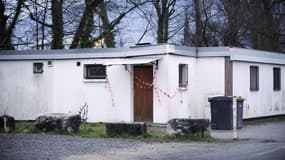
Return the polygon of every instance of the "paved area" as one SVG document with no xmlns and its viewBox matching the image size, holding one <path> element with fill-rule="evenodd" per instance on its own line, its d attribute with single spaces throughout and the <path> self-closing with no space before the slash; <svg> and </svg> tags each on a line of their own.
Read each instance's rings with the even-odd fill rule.
<svg viewBox="0 0 285 160">
<path fill-rule="evenodd" d="M 32 134 L 0 134 L 0 159 L 11 160 L 18 159 L 22 160 L 39 159 L 48 160 L 46 159 L 55 160 L 59 159 L 64 160 L 119 160 L 123 159 L 136 160 L 156 160 L 160 159 L 167 160 L 187 160 L 196 159 L 201 160 L 212 159 L 216 160 L 227 159 L 241 160 L 254 159 L 265 160 L 269 159 L 280 160 L 285 160 L 285 121 L 280 122 L 272 122 L 260 125 L 255 125 L 247 126 L 241 130 L 239 130 L 239 140 L 234 142 L 233 141 L 212 143 L 200 142 L 190 142 L 157 143 L 147 143 L 139 141 L 122 139 L 91 139 L 67 136 Z M 216 133 L 214 130 L 213 135 L 226 137 L 230 134 L 226 132 Z"/>
<path fill-rule="evenodd" d="M 122 139 L 118 139 L 88 138 L 83 138 L 71 136 L 57 135 L 31 134 L 0 134 L 0 160 L 58 160 L 73 155 L 81 155 L 93 153 L 101 154 L 117 149 L 121 149 L 135 147 L 142 142 L 131 140 Z"/>
<path fill-rule="evenodd" d="M 243 126 L 245 127 L 237 130 L 238 139 L 241 140 L 261 140 L 266 141 L 264 140 L 273 141 L 281 141 L 285 140 L 285 124 L 284 120 L 283 122 L 268 122 L 264 124 L 252 125 Z M 222 139 L 231 140 L 233 137 L 233 131 L 231 130 L 212 130 L 211 132 L 211 136 L 214 137 Z"/>
</svg>

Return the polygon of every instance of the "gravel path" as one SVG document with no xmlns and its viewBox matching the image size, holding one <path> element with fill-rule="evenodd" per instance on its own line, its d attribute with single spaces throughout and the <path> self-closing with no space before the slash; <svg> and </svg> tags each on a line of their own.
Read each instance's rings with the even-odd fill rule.
<svg viewBox="0 0 285 160">
<path fill-rule="evenodd" d="M 93 153 L 103 154 L 109 150 L 113 150 L 125 148 L 131 148 L 136 146 L 142 142 L 132 140 L 120 139 L 115 139 L 83 138 L 71 136 L 57 135 L 28 134 L 0 134 L 0 160 L 34 160 L 38 159 L 45 160 L 56 160 L 61 159 L 68 156 L 85 154 Z"/>
<path fill-rule="evenodd" d="M 36 159 L 45 160 L 117 160 L 125 159 L 130 160 L 156 160 L 160 159 L 167 160 L 182 160 L 197 159 L 201 160 L 212 159 L 216 160 L 225 159 L 243 160 L 254 159 L 265 160 L 269 159 L 280 160 L 285 160 L 285 121 L 281 121 L 279 122 L 275 122 L 265 123 L 261 125 L 255 125 L 245 126 L 239 133 L 241 139 L 237 142 L 225 143 L 211 143 L 201 142 L 197 143 L 193 142 L 181 143 L 176 142 L 168 143 L 159 143 L 155 142 L 151 143 L 147 143 L 135 140 L 103 138 L 83 138 L 71 136 L 59 135 L 29 134 L 0 134 L 0 160 L 32 160 Z M 227 132 L 217 133 L 226 137 Z"/>
</svg>

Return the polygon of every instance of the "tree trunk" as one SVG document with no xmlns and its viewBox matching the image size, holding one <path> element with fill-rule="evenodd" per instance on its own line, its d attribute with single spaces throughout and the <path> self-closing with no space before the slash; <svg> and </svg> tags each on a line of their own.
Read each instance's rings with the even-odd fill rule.
<svg viewBox="0 0 285 160">
<path fill-rule="evenodd" d="M 151 3 L 154 5 L 156 12 L 158 21 L 157 19 L 157 23 L 158 25 L 157 28 L 157 43 L 167 43 L 169 38 L 169 22 L 171 17 L 174 13 L 175 11 L 174 7 L 176 3 L 176 0 L 155 0 Z"/>
<path fill-rule="evenodd" d="M 203 26 L 201 18 L 200 2 L 200 0 L 193 0 L 195 12 L 195 31 L 194 40 L 195 46 L 200 47 L 202 46 L 202 34 Z"/>
<path fill-rule="evenodd" d="M 63 0 L 51 0 L 52 18 L 52 42 L 51 49 L 62 49 L 64 48 L 63 43 L 64 32 L 63 31 L 63 16 L 62 14 Z"/>
<path fill-rule="evenodd" d="M 183 40 L 182 44 L 187 46 L 191 46 L 192 42 L 191 39 L 191 35 L 189 23 L 189 14 L 187 10 L 185 10 L 185 16 L 184 25 Z"/>
<path fill-rule="evenodd" d="M 1 0 L 0 1 L 0 50 L 13 50 L 14 48 L 12 44 L 12 39 L 13 31 L 17 22 L 19 16 L 25 0 L 18 0 L 17 3 L 16 7 L 14 11 L 14 15 L 11 19 L 11 21 L 8 21 L 9 17 L 6 15 L 5 14 L 5 3 Z"/>
<path fill-rule="evenodd" d="M 86 18 L 86 25 L 84 27 L 83 32 L 81 36 L 80 43 L 80 48 L 90 48 L 94 46 L 94 44 L 92 40 L 91 39 L 91 33 L 93 32 L 94 28 L 94 9 L 91 9 L 90 12 L 87 13 Z M 90 5 L 92 1 L 93 0 L 85 0 L 85 2 L 86 6 Z"/>
<path fill-rule="evenodd" d="M 83 15 L 81 19 L 78 27 L 74 36 L 74 38 L 70 47 L 71 49 L 76 48 L 80 47 L 79 46 L 79 43 L 83 32 L 86 27 L 86 26 L 88 19 L 88 15 L 93 12 L 96 7 L 104 1 L 102 0 L 92 0 L 90 3 L 90 5 L 87 5 L 84 11 Z"/>
<path fill-rule="evenodd" d="M 46 16 L 48 8 L 48 4 L 46 1 L 45 4 L 43 16 L 43 20 L 42 18 L 43 24 L 41 24 L 41 31 L 42 35 L 41 40 L 41 49 L 44 50 L 45 48 L 45 27 L 47 26 L 43 25 L 46 23 Z"/>
<path fill-rule="evenodd" d="M 102 21 L 103 29 L 103 34 L 104 42 L 106 46 L 106 47 L 110 48 L 114 48 L 115 46 L 115 40 L 114 36 L 113 29 L 109 21 L 107 12 L 105 4 L 106 3 L 102 3 L 100 6 L 100 16 Z"/>
</svg>

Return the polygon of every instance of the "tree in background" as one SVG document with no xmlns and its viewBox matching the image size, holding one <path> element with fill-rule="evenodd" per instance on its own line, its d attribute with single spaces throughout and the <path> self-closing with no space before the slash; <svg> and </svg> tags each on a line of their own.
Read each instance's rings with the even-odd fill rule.
<svg viewBox="0 0 285 160">
<path fill-rule="evenodd" d="M 246 25 L 248 32 L 248 36 L 250 44 L 253 48 L 258 49 L 276 51 L 281 50 L 282 44 L 284 44 L 285 23 L 284 18 L 285 14 L 285 2 L 280 0 L 266 0 L 260 1 L 248 0 L 247 3 L 247 17 Z M 284 51 L 284 45 L 282 50 Z"/>
<path fill-rule="evenodd" d="M 244 36 L 243 31 L 244 26 L 245 22 L 245 9 L 243 4 L 243 0 L 230 0 L 232 1 L 225 0 L 221 0 L 221 4 L 218 4 L 218 7 L 220 10 L 221 15 L 225 18 L 225 22 L 222 28 L 224 30 L 220 31 L 224 34 L 221 35 L 223 40 L 222 44 L 225 46 L 230 46 L 241 47 L 243 46 L 242 41 L 242 37 Z"/>
<path fill-rule="evenodd" d="M 94 39 L 102 39 L 103 37 L 106 47 L 114 48 L 116 43 L 115 40 L 115 32 L 120 29 L 117 26 L 121 23 L 122 19 L 126 16 L 131 12 L 139 7 L 144 5 L 145 4 L 149 2 L 147 1 L 148 0 L 144 1 L 137 0 L 139 1 L 133 0 L 129 0 L 131 1 L 127 1 L 124 3 L 119 4 L 111 1 L 102 3 L 98 9 L 98 14 L 102 22 L 101 26 L 100 27 L 100 32 L 99 36 Z M 114 12 L 116 16 L 112 19 L 110 19 L 109 12 L 111 12 L 112 10 L 114 15 Z"/>
<path fill-rule="evenodd" d="M 19 0 L 13 4 L 9 4 L 9 2 L 4 0 L 0 0 L 0 50 L 10 50 L 14 49 L 12 42 L 13 31 L 16 25 L 22 9 L 24 4 L 25 0 Z M 9 11 L 6 11 L 8 5 L 11 5 Z"/>
<path fill-rule="evenodd" d="M 131 34 L 135 33 L 129 28 L 136 30 L 138 28 L 128 27 L 137 22 L 142 27 L 135 32 L 142 36 L 134 38 L 132 43 L 141 42 L 143 37 L 152 37 L 151 41 L 156 41 L 156 43 L 174 43 L 192 46 L 231 46 L 260 49 L 274 51 L 285 51 L 285 13 L 285 2 L 281 0 L 264 0 L 260 1 L 252 0 L 145 0 L 128 0 L 122 1 L 110 0 L 106 1 L 100 0 L 72 0 L 68 1 L 60 0 L 0 0 L 0 49 L 13 49 L 22 45 L 27 45 L 26 49 L 32 48 L 38 49 L 87 48 L 94 47 L 94 42 L 105 40 L 104 47 L 115 47 L 119 44 L 123 46 L 122 38 L 127 37 L 125 33 Z M 126 23 L 123 19 L 132 17 L 131 23 Z M 144 18 L 144 23 L 138 22 Z"/>
<path fill-rule="evenodd" d="M 190 16 L 188 11 L 188 7 L 187 7 L 184 12 L 185 15 L 184 24 L 183 37 L 182 44 L 187 46 L 191 46 L 193 43 L 192 37 L 190 36 L 192 36 L 191 33 L 192 35 L 190 28 L 189 16 Z"/>
<path fill-rule="evenodd" d="M 285 2 L 280 0 L 264 0 L 260 2 L 253 0 L 230 0 L 232 1 L 224 0 L 192 0 L 192 4 L 190 0 L 188 0 L 189 4 L 191 4 L 185 12 L 185 21 L 183 37 L 183 44 L 194 46 L 228 46 L 259 49 L 274 51 L 285 51 L 284 43 L 285 36 L 284 31 L 285 33 Z M 184 41 L 187 40 L 187 43 Z"/>
<path fill-rule="evenodd" d="M 175 11 L 176 0 L 153 0 L 152 3 L 156 11 L 157 17 L 157 43 L 167 43 L 170 37 L 169 32 L 170 34 L 169 27 L 169 21 L 173 18 Z"/>
<path fill-rule="evenodd" d="M 186 7 L 185 12 L 184 28 L 183 37 L 183 43 L 184 45 L 200 47 L 207 46 L 218 46 L 219 42 L 217 34 L 218 34 L 217 29 L 219 28 L 217 25 L 216 18 L 217 12 L 214 7 L 214 1 L 212 0 L 201 0 L 203 1 L 195 0 L 191 0 L 192 3 L 189 3 L 190 5 Z"/>
<path fill-rule="evenodd" d="M 54 49 L 62 49 L 64 48 L 63 43 L 64 32 L 63 29 L 63 12 L 62 14 L 63 6 L 63 0 L 51 0 L 51 4 L 52 20 L 52 41 L 51 48 Z"/>
<path fill-rule="evenodd" d="M 45 47 L 46 31 L 47 33 L 46 28 L 49 27 L 51 28 L 51 26 L 47 24 L 46 19 L 47 19 L 47 15 L 49 4 L 48 0 L 27 0 L 25 6 L 26 11 L 27 9 L 27 13 L 31 19 L 31 20 L 35 22 L 35 34 L 33 34 L 36 42 L 35 47 L 38 51 L 39 49 L 44 50 L 46 46 Z M 33 27 L 32 25 L 31 28 Z"/>
<path fill-rule="evenodd" d="M 127 1 L 124 3 L 119 3 L 119 4 L 114 1 L 109 1 L 105 2 L 96 0 L 98 1 L 91 0 L 94 2 L 88 2 L 90 3 L 86 8 L 81 20 L 78 28 L 75 34 L 75 36 L 70 48 L 89 47 L 87 48 L 93 47 L 95 41 L 103 39 L 106 47 L 110 48 L 114 48 L 116 43 L 115 42 L 115 36 L 116 28 L 124 17 L 139 6 L 142 6 L 149 1 Z M 98 17 L 97 21 L 103 23 L 98 24 L 98 28 L 99 32 L 97 35 L 92 35 L 92 30 L 93 32 L 95 28 L 93 19 L 94 17 L 94 13 Z M 110 19 L 109 14 L 112 12 L 114 18 Z M 81 44 L 86 44 L 86 41 L 88 45 L 78 45 Z M 117 13 L 113 11 L 119 10 Z M 86 18 L 85 16 L 86 13 Z"/>
<path fill-rule="evenodd" d="M 103 1 L 104 0 L 86 0 L 85 3 L 85 9 L 82 16 L 78 26 L 74 35 L 74 37 L 71 45 L 70 48 L 80 48 L 80 45 L 79 45 L 81 42 L 81 47 L 86 47 L 86 45 L 90 45 L 90 44 L 89 40 L 88 42 L 89 36 L 92 31 L 92 28 L 91 28 L 93 24 L 91 23 L 95 22 L 93 20 L 93 15 L 95 8 L 99 6 Z M 87 40 L 87 41 L 83 41 L 83 40 Z"/>
</svg>

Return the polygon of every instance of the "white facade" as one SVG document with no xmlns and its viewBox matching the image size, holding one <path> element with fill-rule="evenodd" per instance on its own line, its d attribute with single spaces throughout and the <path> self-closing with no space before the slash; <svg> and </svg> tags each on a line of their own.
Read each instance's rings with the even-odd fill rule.
<svg viewBox="0 0 285 160">
<path fill-rule="evenodd" d="M 241 95 L 246 99 L 244 103 L 244 118 L 251 118 L 268 116 L 279 115 L 285 114 L 285 91 L 284 87 L 285 71 L 285 66 L 283 65 L 261 64 L 257 63 L 239 62 L 233 62 L 233 91 L 234 95 Z M 249 70 L 250 66 L 258 66 L 259 70 L 259 91 L 250 91 L 250 75 Z M 277 67 L 281 69 L 281 90 L 277 91 L 273 91 L 273 67 Z"/>
<path fill-rule="evenodd" d="M 246 99 L 244 106 L 244 118 L 250 118 L 285 114 L 285 56 L 274 53 L 225 47 L 211 48 L 193 48 L 166 44 L 155 46 L 126 49 L 88 50 L 68 51 L 58 54 L 56 50 L 49 54 L 38 54 L 35 50 L 33 53 L 15 54 L 8 55 L 10 52 L 0 55 L 0 113 L 12 115 L 18 120 L 33 120 L 40 114 L 50 112 L 78 112 L 80 107 L 85 103 L 89 105 L 88 114 L 88 122 L 117 122 L 121 121 L 130 122 L 134 121 L 134 83 L 133 66 L 138 65 L 153 65 L 154 86 L 153 93 L 153 123 L 164 123 L 173 118 L 210 118 L 210 105 L 208 101 L 209 97 L 225 95 L 225 57 L 229 57 L 232 63 L 233 91 L 233 96 L 240 96 Z M 84 64 L 107 64 L 107 80 L 90 80 L 84 79 Z M 250 65 L 259 66 L 259 90 L 254 92 L 249 90 L 249 69 Z M 179 64 L 188 64 L 188 87 L 179 88 L 178 84 Z M 273 67 L 281 67 L 281 91 L 273 91 Z M 33 66 L 34 62 L 43 62 L 45 71 L 41 74 L 33 74 Z M 147 58 L 159 61 L 157 65 Z M 48 65 L 48 61 L 52 61 L 52 65 Z M 251 56 L 248 52 L 255 52 Z M 80 66 L 76 65 L 80 61 Z M 144 62 L 141 58 L 145 58 Z"/>
</svg>

